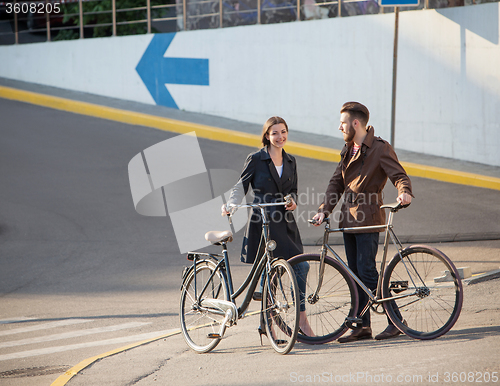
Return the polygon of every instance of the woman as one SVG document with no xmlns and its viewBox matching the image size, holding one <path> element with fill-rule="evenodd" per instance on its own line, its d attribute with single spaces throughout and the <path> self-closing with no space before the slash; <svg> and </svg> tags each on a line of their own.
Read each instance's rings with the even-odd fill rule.
<svg viewBox="0 0 500 386">
<path fill-rule="evenodd" d="M 238 205 L 248 191 L 250 185 L 254 191 L 254 203 L 282 201 L 284 196 L 292 194 L 292 201 L 286 206 L 268 207 L 268 214 L 270 222 L 270 237 L 278 243 L 273 255 L 287 259 L 304 252 L 298 228 L 292 212 L 296 208 L 297 190 L 297 171 L 295 158 L 283 151 L 288 137 L 288 126 L 283 118 L 275 116 L 268 119 L 263 127 L 262 136 L 263 148 L 251 154 L 247 158 L 239 181 L 232 191 L 227 206 Z M 246 263 L 253 263 L 258 255 L 263 254 L 263 243 L 261 243 L 262 225 L 259 211 L 254 209 L 246 229 L 242 247 L 241 260 Z M 304 267 L 296 266 L 296 274 L 301 294 L 300 317 L 300 323 L 301 332 L 310 336 L 314 336 L 307 320 L 304 303 L 305 283 L 308 269 L 307 262 Z M 227 215 L 226 205 L 222 206 L 222 215 Z M 259 334 L 264 334 L 263 328 L 259 328 Z M 256 293 L 257 298 L 262 294 Z"/>
</svg>

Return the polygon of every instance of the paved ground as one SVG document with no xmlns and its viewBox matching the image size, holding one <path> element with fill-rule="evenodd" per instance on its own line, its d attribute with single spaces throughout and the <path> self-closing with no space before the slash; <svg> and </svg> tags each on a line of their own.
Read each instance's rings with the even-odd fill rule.
<svg viewBox="0 0 500 386">
<path fill-rule="evenodd" d="M 164 218 L 142 217 L 134 211 L 128 182 L 127 165 L 131 158 L 147 147 L 175 135 L 171 133 L 0 99 L 0 176 L 3 182 L 0 192 L 0 385 L 48 385 L 65 371 L 87 359 L 132 343 L 160 336 L 179 327 L 178 310 L 180 275 L 187 261 L 179 253 L 171 224 Z M 375 377 L 381 374 L 434 376 L 438 371 L 442 385 L 446 371 L 498 372 L 498 285 L 497 281 L 466 287 L 464 311 L 454 330 L 441 339 L 430 342 L 413 341 L 403 337 L 388 343 L 373 342 L 344 346 L 334 344 L 315 347 L 299 345 L 287 356 L 279 356 L 266 344 L 261 348 L 256 333 L 257 317 L 242 320 L 212 354 L 197 355 L 188 350 L 181 336 L 177 335 L 102 360 L 73 378 L 69 384 L 101 385 L 110 384 L 123 385 L 154 382 L 162 384 L 276 384 L 301 383 L 302 376 L 326 372 L 335 375 L 364 372 Z M 399 213 L 396 219 L 396 232 L 407 242 L 428 241 L 451 257 L 457 266 L 470 266 L 475 274 L 500 268 L 500 208 L 498 191 L 413 178 L 416 199 L 409 208 Z M 223 127 L 260 132 L 260 127 L 223 119 L 119 101 L 0 79 L 1 84 L 137 111 Z M 322 190 L 334 167 L 331 163 L 299 158 L 300 186 L 307 198 L 297 213 L 303 239 L 311 246 L 321 237 L 321 230 L 306 225 L 306 217 L 317 206 L 316 197 Z M 200 145 L 208 168 L 232 168 L 238 172 L 251 148 L 202 139 Z M 435 164 L 500 177 L 499 168 L 435 158 Z M 233 268 L 240 283 L 248 267 L 234 259 Z M 232 256 L 237 256 L 241 240 L 240 233 L 231 247 Z M 377 318 L 375 328 L 377 332 L 385 327 L 383 318 Z M 303 139 L 315 143 L 326 139 L 307 135 Z M 387 187 L 386 196 L 395 198 L 395 188 Z M 469 240 L 450 244 L 449 240 Z"/>
<path fill-rule="evenodd" d="M 500 282 L 494 281 L 466 287 L 464 311 L 454 329 L 445 336 L 433 341 L 417 341 L 404 336 L 386 341 L 369 341 L 342 345 L 336 342 L 318 346 L 309 346 L 298 342 L 290 354 L 283 356 L 276 354 L 265 340 L 261 347 L 256 331 L 257 317 L 249 317 L 228 331 L 228 335 L 211 354 L 197 354 L 189 349 L 180 334 L 102 360 L 80 373 L 70 381 L 69 385 L 195 385 L 281 385 L 318 383 L 352 385 L 370 385 L 390 383 L 399 385 L 408 384 L 437 385 L 456 384 L 473 384 L 477 382 L 453 382 L 456 376 L 480 380 L 499 374 L 498 355 L 498 346 L 500 339 L 498 322 Z M 373 324 L 374 330 L 378 332 L 385 328 L 384 318 L 376 317 Z"/>
</svg>

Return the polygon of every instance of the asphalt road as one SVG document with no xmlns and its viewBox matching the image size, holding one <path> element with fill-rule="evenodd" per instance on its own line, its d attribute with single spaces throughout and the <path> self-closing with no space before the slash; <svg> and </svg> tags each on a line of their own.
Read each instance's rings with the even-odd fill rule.
<svg viewBox="0 0 500 386">
<path fill-rule="evenodd" d="M 58 111 L 8 100 L 0 100 L 0 319 L 0 385 L 48 385 L 63 372 L 86 358 L 178 328 L 178 291 L 182 269 L 187 262 L 179 252 L 170 219 L 163 217 L 144 217 L 134 211 L 129 185 L 127 166 L 130 160 L 144 149 L 176 135 L 167 132 Z M 415 200 L 411 206 L 398 214 L 395 225 L 397 233 L 405 237 L 433 241 L 455 238 L 460 235 L 466 240 L 500 232 L 500 204 L 497 191 L 413 178 Z M 315 208 L 335 165 L 330 163 L 298 158 L 300 188 L 306 194 L 297 214 L 303 239 L 311 244 L 321 236 L 320 230 L 307 226 L 305 219 Z M 472 265 L 474 273 L 500 267 L 500 241 L 471 242 L 443 244 L 441 248 L 460 265 Z M 201 139 L 199 143 L 207 168 L 240 170 L 251 148 Z M 269 348 L 255 348 L 257 336 L 248 339 L 244 327 L 233 336 L 241 336 L 217 355 L 203 356 L 205 363 L 200 369 L 215 365 L 222 356 L 227 365 L 236 349 L 242 360 L 262 351 L 275 356 Z M 161 353 L 149 353 L 161 357 L 164 363 L 174 357 L 180 372 L 169 366 L 175 384 L 202 384 L 183 378 L 184 371 L 198 368 L 196 356 L 179 343 L 168 353 L 169 344 L 160 344 Z M 490 344 L 498 344 L 498 322 L 482 317 L 478 320 L 471 318 L 463 328 L 482 326 L 473 353 L 481 353 L 480 344 L 491 338 Z M 426 348 L 438 350 L 434 356 L 408 358 L 409 363 L 429 363 L 438 359 L 458 341 L 468 341 L 467 330 L 452 336 L 444 349 L 434 342 Z M 310 363 L 321 361 L 326 369 L 336 358 L 327 355 L 329 349 L 301 347 L 297 355 L 313 353 L 320 355 Z M 239 263 L 237 255 L 241 239 L 240 233 L 231 247 L 237 280 L 242 278 L 247 267 Z M 251 366 L 267 366 L 260 375 L 273 374 L 271 357 L 266 355 Z M 353 346 L 345 352 L 350 361 L 362 361 L 363 352 Z M 496 297 L 490 294 L 484 310 L 498 313 Z M 391 186 L 385 189 L 386 202 L 394 201 L 397 191 Z M 207 376 L 211 384 L 224 384 L 212 370 Z M 101 380 L 86 377 L 83 384 L 109 384 Z M 364 344 L 370 357 L 381 355 L 379 346 L 372 350 Z M 399 347 L 388 344 L 388 352 L 397 358 Z M 268 384 L 279 384 L 285 375 L 281 372 Z M 134 379 L 124 380 L 118 377 L 118 384 L 134 384 Z M 241 322 L 253 331 L 254 320 Z M 406 355 L 410 356 L 415 343 L 408 343 Z M 112 367 L 103 372 L 108 377 L 114 377 Z M 259 367 L 253 367 L 247 375 L 259 373 Z M 480 370 L 475 361 L 469 371 Z M 128 374 L 124 369 L 116 371 L 123 375 Z M 253 384 L 250 379 L 238 384 Z M 281 364 L 287 357 L 279 358 Z"/>
</svg>

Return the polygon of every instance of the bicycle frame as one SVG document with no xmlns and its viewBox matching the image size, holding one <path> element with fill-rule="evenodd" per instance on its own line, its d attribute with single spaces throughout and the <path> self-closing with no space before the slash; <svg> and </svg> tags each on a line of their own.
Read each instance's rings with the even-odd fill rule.
<svg viewBox="0 0 500 386">
<path fill-rule="evenodd" d="M 265 207 L 285 204 L 283 203 L 264 203 L 262 204 L 250 204 L 240 205 L 239 208 L 259 208 L 262 220 L 262 238 L 264 245 L 264 253 L 258 258 L 254 262 L 250 271 L 245 280 L 237 291 L 234 291 L 232 276 L 229 261 L 229 256 L 226 242 L 222 242 L 222 255 L 218 254 L 200 253 L 191 253 L 187 255 L 193 258 L 193 265 L 191 268 L 194 272 L 195 277 L 194 281 L 195 295 L 195 301 L 201 309 L 208 309 L 201 305 L 201 301 L 210 281 L 212 280 L 215 274 L 219 271 L 224 275 L 227 282 L 227 290 L 230 295 L 231 302 L 236 305 L 235 299 L 241 295 L 248 286 L 248 290 L 242 304 L 238 309 L 238 320 L 243 317 L 252 299 L 255 289 L 265 269 L 267 285 L 270 285 L 269 273 L 273 259 L 271 246 L 269 236 L 269 223 L 265 211 Z M 196 267 L 197 259 L 201 256 L 207 256 L 216 261 L 216 266 L 199 294 L 197 292 Z M 211 308 L 209 311 L 220 314 L 224 314 L 224 311 Z M 184 276 L 187 277 L 189 270 L 185 272 Z M 270 300 L 274 303 L 274 298 Z"/>
<path fill-rule="evenodd" d="M 317 298 L 322 285 L 325 265 L 324 263 L 328 250 L 332 253 L 334 257 L 342 266 L 363 291 L 368 295 L 370 299 L 364 309 L 359 314 L 360 317 L 365 314 L 373 304 L 378 305 L 387 302 L 412 296 L 416 294 L 414 293 L 384 298 L 382 292 L 382 285 L 385 269 L 387 262 L 387 256 L 389 244 L 389 238 L 397 248 L 403 264 L 406 268 L 406 264 L 401 254 L 404 248 L 395 233 L 392 224 L 395 211 L 390 210 L 386 225 L 356 227 L 348 228 L 339 228 L 331 229 L 329 219 L 326 220 L 325 230 L 321 249 L 319 275 L 318 285 L 314 293 L 310 295 L 313 299 Z M 380 267 L 380 271 L 375 296 L 371 291 L 348 266 L 338 254 L 333 249 L 328 243 L 330 233 L 343 232 L 366 230 L 375 230 L 385 229 L 383 256 Z"/>
</svg>

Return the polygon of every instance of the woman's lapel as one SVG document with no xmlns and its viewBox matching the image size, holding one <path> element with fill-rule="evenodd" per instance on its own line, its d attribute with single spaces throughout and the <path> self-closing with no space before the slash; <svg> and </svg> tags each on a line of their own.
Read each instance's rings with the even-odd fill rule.
<svg viewBox="0 0 500 386">
<path fill-rule="evenodd" d="M 282 190 L 282 185 L 281 180 L 279 176 L 275 166 L 271 159 L 269 159 L 269 164 L 268 164 L 270 172 L 278 188 L 278 191 L 281 192 Z"/>
<path fill-rule="evenodd" d="M 266 148 L 264 148 L 264 154 L 262 159 L 266 161 L 268 164 L 269 171 L 275 182 L 278 188 L 278 191 L 281 192 L 282 190 L 282 185 L 281 180 L 278 174 L 275 166 Z"/>
</svg>

